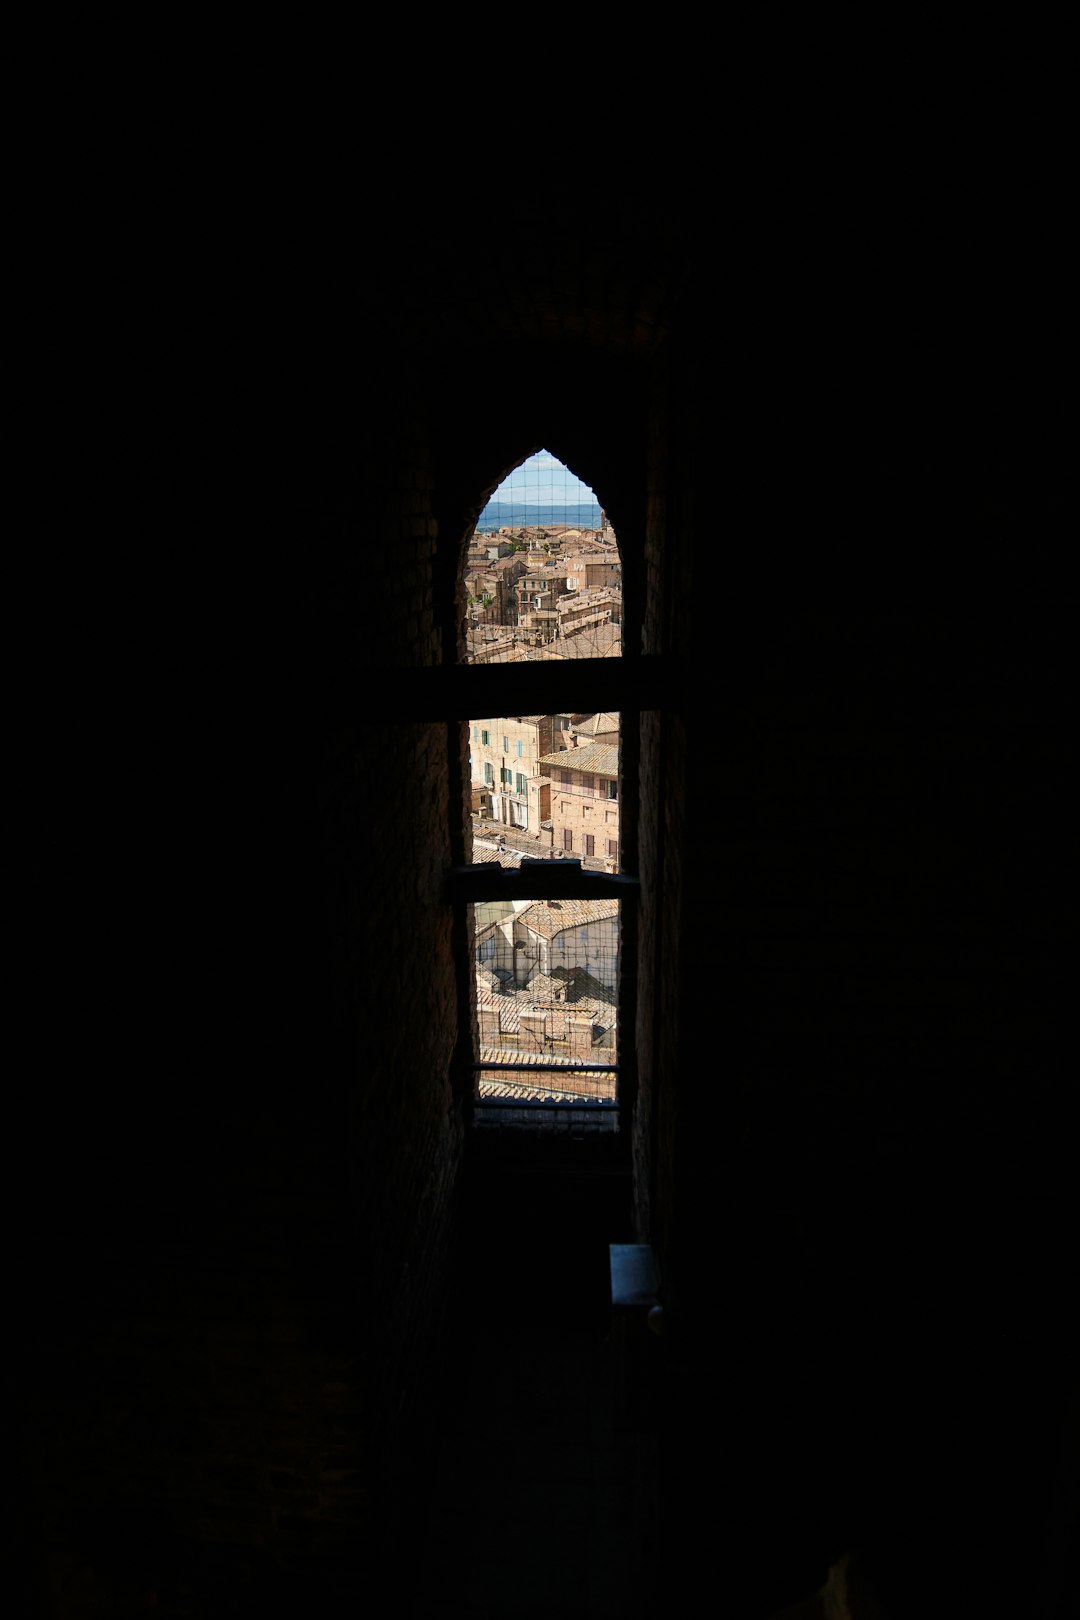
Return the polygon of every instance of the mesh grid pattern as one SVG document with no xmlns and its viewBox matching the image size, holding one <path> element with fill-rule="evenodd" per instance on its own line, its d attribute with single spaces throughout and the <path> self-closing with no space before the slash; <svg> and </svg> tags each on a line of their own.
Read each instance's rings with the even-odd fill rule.
<svg viewBox="0 0 1080 1620">
<path fill-rule="evenodd" d="M 478 1064 L 499 1063 L 499 1070 L 478 1070 L 477 1096 L 539 1100 L 614 1099 L 616 1094 L 619 909 L 617 901 L 546 900 L 481 903 L 472 908 Z M 494 664 L 622 656 L 622 581 L 617 539 L 593 491 L 546 451 L 539 451 L 510 473 L 486 504 L 470 544 L 465 571 L 467 622 L 465 664 Z M 580 861 L 583 868 L 612 873 L 619 871 L 619 714 L 589 708 L 584 690 L 581 710 L 563 713 L 476 717 L 469 725 L 472 860 L 518 866 L 522 857 Z M 518 1079 L 504 1065 L 529 1065 Z M 536 1066 L 560 1070 L 558 1077 L 535 1073 Z"/>
</svg>

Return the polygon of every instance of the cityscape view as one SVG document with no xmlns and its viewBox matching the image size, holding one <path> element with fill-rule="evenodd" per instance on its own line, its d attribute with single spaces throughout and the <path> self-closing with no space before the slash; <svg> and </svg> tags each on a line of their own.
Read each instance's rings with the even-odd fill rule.
<svg viewBox="0 0 1080 1620">
<path fill-rule="evenodd" d="M 616 1094 L 619 901 L 612 899 L 493 900 L 472 906 L 480 1096 L 532 1101 L 614 1100 Z M 522 464 L 497 490 L 475 530 L 465 568 L 466 661 L 474 665 L 621 656 L 622 576 L 616 536 L 592 492 L 545 450 Z M 522 861 L 577 861 L 583 870 L 614 873 L 619 871 L 619 714 L 583 708 L 577 711 L 476 717 L 469 726 L 472 861 L 520 869 Z"/>
</svg>

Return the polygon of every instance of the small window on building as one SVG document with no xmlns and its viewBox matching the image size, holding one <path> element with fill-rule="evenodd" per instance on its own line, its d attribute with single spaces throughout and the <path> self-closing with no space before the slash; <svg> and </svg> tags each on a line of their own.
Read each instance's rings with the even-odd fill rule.
<svg viewBox="0 0 1080 1620">
<path fill-rule="evenodd" d="M 523 757 L 523 742 L 519 739 L 517 742 L 517 756 L 519 759 Z"/>
<path fill-rule="evenodd" d="M 584 836 L 584 852 L 587 857 L 593 856 L 595 851 L 595 839 L 593 834 L 587 833 Z"/>
<path fill-rule="evenodd" d="M 571 827 L 563 827 L 563 846 L 564 850 L 573 851 L 573 833 Z"/>
<path fill-rule="evenodd" d="M 494 781 L 493 768 L 489 762 L 485 762 L 484 767 L 484 779 L 487 786 L 492 786 Z"/>
<path fill-rule="evenodd" d="M 504 735 L 503 740 L 503 749 L 504 753 L 509 753 L 509 740 L 508 736 Z"/>
<path fill-rule="evenodd" d="M 606 796 L 609 800 L 613 800 L 617 799 L 617 783 L 613 780 L 606 783 Z"/>
<path fill-rule="evenodd" d="M 482 745 L 487 746 L 490 744 L 490 734 L 488 730 L 485 729 L 481 731 L 481 739 Z"/>
<path fill-rule="evenodd" d="M 516 792 L 520 795 L 526 793 L 526 777 L 520 772 L 516 774 Z"/>
</svg>

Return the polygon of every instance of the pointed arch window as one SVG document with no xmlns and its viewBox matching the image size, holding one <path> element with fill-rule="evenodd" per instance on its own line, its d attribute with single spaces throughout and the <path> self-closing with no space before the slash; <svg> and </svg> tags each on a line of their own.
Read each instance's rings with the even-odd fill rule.
<svg viewBox="0 0 1080 1620">
<path fill-rule="evenodd" d="M 463 693 L 476 694 L 466 713 L 470 864 L 449 874 L 450 898 L 467 907 L 475 1103 L 573 1103 L 615 1112 L 626 1096 L 628 1001 L 625 956 L 638 880 L 619 866 L 619 827 L 607 825 L 603 839 L 595 836 L 597 781 L 620 782 L 622 729 L 637 710 L 624 681 L 622 580 L 618 540 L 593 491 L 544 449 L 522 462 L 495 491 L 475 527 L 464 568 L 465 642 L 457 676 Z M 487 793 L 490 739 L 526 767 Z M 502 573 L 497 615 L 474 584 L 485 569 Z M 611 796 L 615 815 L 621 808 L 618 789 Z"/>
<path fill-rule="evenodd" d="M 511 573 L 524 552 L 532 572 L 562 556 L 558 538 L 582 539 L 583 514 L 556 526 L 552 510 L 501 513 L 493 535 L 487 511 L 468 537 L 468 563 L 446 577 L 445 611 L 455 608 L 459 635 L 460 659 L 397 672 L 396 708 L 408 720 L 446 723 L 451 785 L 451 838 L 465 861 L 444 871 L 443 897 L 456 914 L 452 934 L 459 971 L 459 1041 L 455 1093 L 473 1098 L 474 1119 L 499 1111 L 492 1091 L 509 1090 L 512 1123 L 549 1098 L 559 1113 L 587 1102 L 590 1118 L 620 1127 L 628 1121 L 636 1095 L 635 1017 L 639 947 L 638 821 L 656 802 L 640 808 L 637 775 L 642 713 L 679 705 L 682 693 L 663 655 L 642 653 L 646 568 L 640 537 L 630 557 L 635 601 L 622 599 L 620 550 L 613 527 L 594 498 L 605 567 L 603 599 L 593 604 L 567 592 L 528 627 L 509 619 L 521 600 L 505 578 L 492 580 L 502 594 L 480 590 L 469 572 L 476 559 L 509 561 Z M 575 950 L 577 921 L 568 903 L 598 901 L 614 905 L 597 937 L 615 935 L 615 991 L 600 981 L 614 1008 L 614 1062 L 597 1056 L 609 1029 L 574 1006 L 566 974 L 551 974 L 550 966 L 592 971 Z M 497 1028 L 476 968 L 498 960 L 491 995 L 511 984 L 536 994 L 535 974 L 547 974 L 552 1002 L 519 1018 L 516 1047 L 495 1057 L 482 1038 Z M 613 749 L 617 764 L 607 772 L 592 765 L 591 774 L 616 786 L 614 803 L 574 794 L 572 784 L 580 778 L 581 750 L 595 744 Z M 493 907 L 503 920 L 501 948 L 478 931 L 476 907 Z M 496 850 L 473 847 L 473 813 L 487 815 L 491 832 L 498 807 Z M 524 785 L 518 779 L 516 746 L 511 748 L 512 782 L 498 776 L 510 764 L 501 746 L 504 735 L 521 742 Z M 538 828 L 552 840 L 542 855 L 522 852 L 521 837 Z M 554 1069 L 587 1077 L 564 1093 L 551 1076 Z M 546 907 L 507 930 L 506 916 L 543 903 Z M 503 730 L 507 716 L 531 723 L 529 732 Z M 549 538 L 522 541 L 520 530 L 542 527 Z M 581 977 L 572 988 L 586 995 L 596 987 Z M 586 807 L 594 854 L 585 854 Z M 571 809 L 575 798 L 582 825 L 575 828 Z M 553 805 L 566 812 L 556 831 Z M 512 934 L 511 962 L 501 965 Z M 480 758 L 481 781 L 471 772 Z M 500 1017 L 497 1034 L 509 1034 Z"/>
</svg>

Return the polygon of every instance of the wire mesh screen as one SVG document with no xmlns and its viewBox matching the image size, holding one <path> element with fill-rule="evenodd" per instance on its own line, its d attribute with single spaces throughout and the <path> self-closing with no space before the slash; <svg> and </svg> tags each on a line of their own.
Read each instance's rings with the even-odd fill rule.
<svg viewBox="0 0 1080 1620">
<path fill-rule="evenodd" d="M 592 490 L 545 450 L 528 458 L 505 479 L 488 502 L 476 526 L 466 559 L 466 663 L 489 663 L 620 656 L 622 648 L 622 581 L 617 539 Z"/>
<path fill-rule="evenodd" d="M 478 1096 L 550 1101 L 615 1100 L 618 1047 L 617 1016 L 619 952 L 619 904 L 616 900 L 499 901 L 471 906 L 476 976 L 476 1007 L 479 1051 Z"/>
<path fill-rule="evenodd" d="M 548 1102 L 616 1099 L 619 904 L 616 900 L 548 899 L 496 902 L 472 907 L 478 1039 L 478 1097 Z M 473 536 L 465 573 L 467 620 L 465 663 L 495 664 L 622 656 L 622 577 L 616 537 L 592 490 L 547 451 L 540 451 L 510 474 L 487 504 Z M 619 714 L 590 707 L 585 689 L 578 711 L 482 716 L 470 721 L 471 860 L 518 867 L 523 859 L 579 862 L 584 870 L 614 873 L 620 870 Z"/>
</svg>

